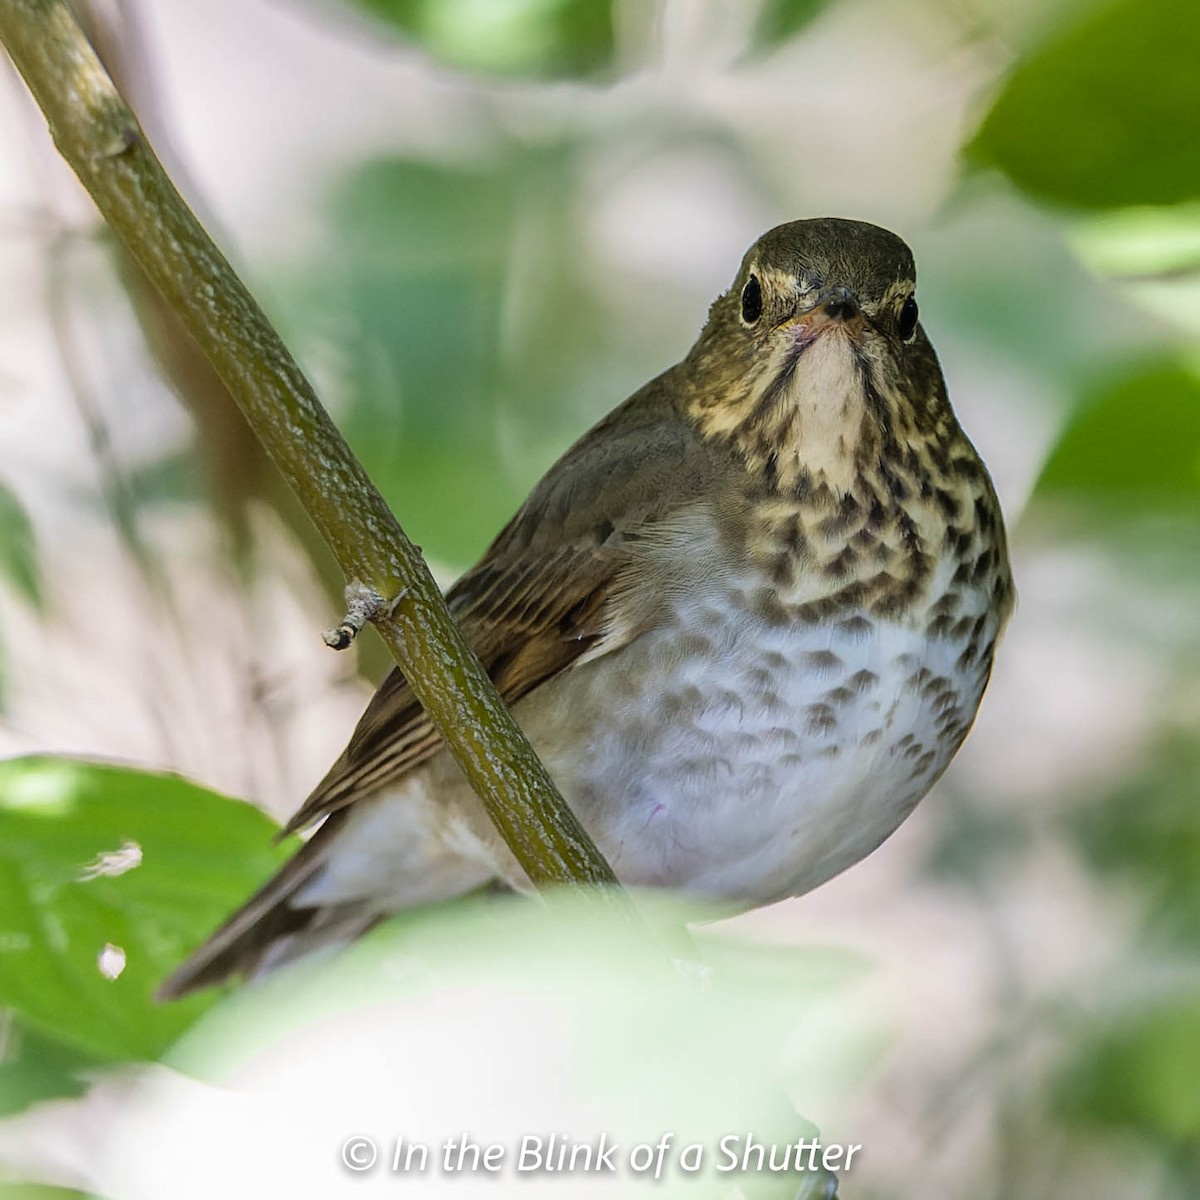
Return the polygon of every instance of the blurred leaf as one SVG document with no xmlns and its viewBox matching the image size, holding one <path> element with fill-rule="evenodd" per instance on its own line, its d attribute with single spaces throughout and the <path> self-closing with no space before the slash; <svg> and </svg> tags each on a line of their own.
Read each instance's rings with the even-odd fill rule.
<svg viewBox="0 0 1200 1200">
<path fill-rule="evenodd" d="M 433 554 L 461 562 L 473 559 L 519 497 L 507 495 L 495 445 L 494 398 L 500 348 L 500 322 L 515 202 L 515 179 L 504 167 L 477 170 L 390 160 L 368 165 L 353 176 L 337 198 L 333 214 L 338 237 L 316 301 L 322 311 L 335 313 L 339 326 L 332 338 L 345 355 L 351 408 L 342 428 L 409 532 Z"/>
<path fill-rule="evenodd" d="M 204 996 L 171 1005 L 154 1004 L 150 994 L 167 972 L 285 858 L 292 847 L 271 847 L 274 825 L 257 810 L 175 777 L 55 758 L 26 758 L 0 763 L 0 1004 L 14 1009 L 33 1030 L 101 1060 L 152 1059 L 161 1053 L 211 1000 Z"/>
<path fill-rule="evenodd" d="M 754 41 L 758 47 L 773 48 L 797 34 L 827 6 L 829 0 L 764 0 L 754 30 Z"/>
<path fill-rule="evenodd" d="M 0 485 L 0 575 L 14 585 L 25 598 L 35 606 L 40 607 L 42 601 L 40 581 L 36 557 L 33 530 L 25 509 L 9 490 Z"/>
<path fill-rule="evenodd" d="M 1200 202 L 1167 207 L 1143 207 L 1101 212 L 1082 218 L 1071 234 L 1071 242 L 1092 269 L 1099 273 L 1127 277 L 1177 277 L 1188 274 L 1200 276 Z"/>
<path fill-rule="evenodd" d="M 23 1183 L 7 1183 L 0 1181 L 0 1200 L 90 1200 L 85 1194 L 72 1190 L 43 1185 Z"/>
<path fill-rule="evenodd" d="M 195 501 L 196 497 L 204 494 L 204 482 L 196 453 L 191 448 L 177 453 L 167 454 L 126 468 L 125 478 L 132 501 L 139 507 L 149 507 L 159 505 L 177 505 Z"/>
<path fill-rule="evenodd" d="M 535 149 L 503 144 L 488 163 L 470 167 L 389 158 L 356 170 L 334 196 L 332 242 L 290 290 L 305 328 L 300 340 L 336 347 L 336 368 L 349 407 L 338 418 L 347 438 L 411 535 L 434 560 L 461 566 L 473 561 L 519 503 L 538 472 L 580 430 L 580 378 L 605 348 L 593 315 L 598 301 L 575 278 L 583 270 L 572 253 L 576 215 L 572 207 L 573 145 Z M 510 444 L 501 446 L 501 420 L 512 412 Z M 605 387 L 606 405 L 620 398 Z"/>
<path fill-rule="evenodd" d="M 943 827 L 928 857 L 927 868 L 934 877 L 975 886 L 983 879 L 993 876 L 1028 853 L 1030 837 L 1027 824 L 1019 815 L 993 812 L 948 787 L 944 787 L 942 793 Z"/>
<path fill-rule="evenodd" d="M 454 66 L 505 75 L 547 78 L 591 74 L 610 66 L 615 52 L 611 5 L 607 0 L 354 0 L 359 6 L 392 24 L 434 56 Z"/>
<path fill-rule="evenodd" d="M 1040 492 L 1081 495 L 1122 504 L 1183 506 L 1194 511 L 1200 498 L 1200 379 L 1182 364 L 1161 361 L 1087 396 L 1076 412 L 1045 465 L 1038 486 Z"/>
<path fill-rule="evenodd" d="M 1200 805 L 1200 740 L 1182 735 L 1155 745 L 1143 771 L 1120 784 L 1098 803 L 1089 804 L 1073 821 L 1076 838 L 1096 869 L 1136 882 L 1146 899 L 1151 932 L 1200 948 Z"/>
<path fill-rule="evenodd" d="M 1187 992 L 1159 1001 L 1147 1009 L 1119 1021 L 1084 1048 L 1063 1084 L 1064 1107 L 1073 1116 L 1105 1124 L 1130 1127 L 1144 1136 L 1173 1143 L 1200 1143 L 1200 992 Z"/>
<path fill-rule="evenodd" d="M 38 1101 L 49 1099 L 78 1096 L 87 1088 L 85 1073 L 97 1066 L 97 1060 L 60 1041 L 45 1036 L 23 1025 L 8 1013 L 3 1020 L 3 1034 L 0 1049 L 0 1116 L 19 1111 Z"/>
<path fill-rule="evenodd" d="M 1200 72 L 1196 67 L 1200 33 L 1200 6 L 1189 0 L 1121 0 L 1082 20 L 1019 63 L 967 151 L 971 160 L 1003 170 L 1020 188 L 1049 201 L 1087 208 L 1176 203 L 1200 197 L 1200 156 L 1194 149 L 1194 131 L 1200 127 Z"/>
</svg>

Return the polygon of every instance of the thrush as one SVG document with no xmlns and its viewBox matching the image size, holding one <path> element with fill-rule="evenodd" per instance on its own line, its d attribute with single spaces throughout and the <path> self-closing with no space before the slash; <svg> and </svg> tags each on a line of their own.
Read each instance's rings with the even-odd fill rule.
<svg viewBox="0 0 1200 1200">
<path fill-rule="evenodd" d="M 778 225 L 753 244 L 686 357 L 635 393 L 558 459 L 478 562 L 448 592 L 450 609 L 568 801 L 625 885 L 676 889 L 741 909 L 805 893 L 869 854 L 894 831 L 947 767 L 974 720 L 1014 596 L 1002 516 L 988 472 L 955 418 L 934 349 L 918 321 L 913 254 L 895 234 L 856 220 L 816 219 Z M 311 951 L 347 942 L 398 910 L 454 897 L 493 882 L 529 885 L 397 669 L 373 697 L 344 751 L 289 823 L 288 831 L 323 822 L 297 854 L 165 983 L 163 995 L 177 995 L 235 974 L 254 976 Z"/>
</svg>

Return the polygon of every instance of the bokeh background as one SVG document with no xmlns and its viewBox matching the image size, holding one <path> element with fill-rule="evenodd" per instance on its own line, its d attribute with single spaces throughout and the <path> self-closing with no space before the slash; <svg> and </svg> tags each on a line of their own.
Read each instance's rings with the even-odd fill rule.
<svg viewBox="0 0 1200 1200">
<path fill-rule="evenodd" d="M 472 561 L 557 453 L 630 391 L 684 354 L 748 244 L 770 225 L 810 214 L 854 216 L 896 229 L 915 248 L 923 322 L 939 350 L 959 415 L 993 471 L 1010 526 L 1020 599 L 974 734 L 943 781 L 885 848 L 817 893 L 730 923 L 750 943 L 844 951 L 882 984 L 887 1020 L 836 1119 L 872 1152 L 843 1183 L 844 1197 L 1049 1200 L 1195 1197 L 1200 1186 L 1200 154 L 1200 7 L 1180 0 L 318 0 L 114 0 L 77 7 L 169 167 L 282 331 L 365 464 L 444 583 Z M 342 582 L 206 367 L 98 223 L 12 69 L 0 70 L 0 620 L 0 1003 L 0 1110 L 82 1092 L 81 1072 L 158 1057 L 210 1001 L 156 1009 L 146 999 L 154 981 L 276 861 L 268 822 L 231 795 L 278 817 L 294 808 L 342 745 L 386 660 L 368 637 L 354 660 L 323 648 Z"/>
</svg>

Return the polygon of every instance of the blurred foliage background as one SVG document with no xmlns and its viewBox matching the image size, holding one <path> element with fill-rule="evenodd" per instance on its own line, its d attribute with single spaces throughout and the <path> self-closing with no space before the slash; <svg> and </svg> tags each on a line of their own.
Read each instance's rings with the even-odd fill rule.
<svg viewBox="0 0 1200 1200">
<path fill-rule="evenodd" d="M 1192 1198 L 1200 1176 L 1200 162 L 1200 8 L 1180 0 L 754 0 L 220 0 L 76 5 L 170 167 L 246 274 L 404 524 L 447 583 L 479 553 L 555 454 L 630 391 L 684 353 L 746 246 L 772 223 L 830 212 L 894 227 L 917 251 L 923 320 L 942 356 L 959 415 L 994 471 L 1010 522 L 1021 602 L 975 733 L 945 780 L 883 851 L 812 896 L 736 922 L 747 939 L 849 948 L 887 983 L 889 1037 L 836 1123 L 873 1150 L 842 1187 L 846 1197 Z M 209 1001 L 163 1011 L 148 1002 L 152 984 L 271 868 L 267 822 L 233 795 L 277 815 L 292 809 L 340 747 L 384 660 L 366 640 L 355 665 L 319 646 L 342 584 L 203 363 L 103 233 L 9 70 L 0 91 L 0 701 L 0 1112 L 82 1091 L 81 1072 L 160 1055 Z"/>
</svg>

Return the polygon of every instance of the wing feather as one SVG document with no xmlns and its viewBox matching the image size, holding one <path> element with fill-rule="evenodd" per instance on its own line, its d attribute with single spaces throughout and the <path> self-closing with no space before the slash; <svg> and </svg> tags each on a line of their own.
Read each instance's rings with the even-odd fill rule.
<svg viewBox="0 0 1200 1200">
<path fill-rule="evenodd" d="M 704 454 L 692 427 L 674 410 L 666 375 L 648 385 L 586 435 L 555 464 L 477 564 L 450 590 L 447 600 L 466 637 L 509 705 L 584 657 L 608 653 L 636 637 L 653 623 L 653 612 L 614 614 L 612 599 L 629 595 L 628 571 L 637 562 L 644 535 L 704 494 L 707 482 Z M 284 829 L 285 834 L 296 831 L 398 781 L 428 759 L 442 743 L 398 668 L 389 674 L 366 709 L 345 750 Z"/>
</svg>

